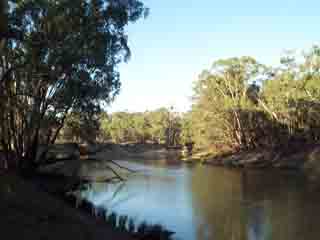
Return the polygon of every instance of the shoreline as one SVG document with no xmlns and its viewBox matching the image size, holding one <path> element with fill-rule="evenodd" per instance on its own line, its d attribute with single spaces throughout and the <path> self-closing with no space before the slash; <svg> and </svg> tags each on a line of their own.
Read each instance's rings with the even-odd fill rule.
<svg viewBox="0 0 320 240">
<path fill-rule="evenodd" d="M 317 144 L 310 145 L 292 146 L 273 148 L 262 148 L 251 150 L 247 150 L 235 152 L 228 152 L 216 154 L 204 151 L 200 151 L 189 157 L 188 161 L 196 162 L 200 162 L 201 164 L 218 166 L 236 168 L 243 168 L 264 169 L 268 172 L 268 169 L 274 169 L 293 170 L 314 178 L 318 175 L 320 179 L 320 145 Z"/>
<path fill-rule="evenodd" d="M 87 206 L 87 211 L 83 211 L 79 208 L 73 207 L 75 204 L 75 199 L 69 199 L 69 202 L 57 193 L 46 191 L 33 180 L 27 181 L 12 173 L 7 173 L 1 172 L 0 177 L 0 211 L 3 213 L 0 219 L 0 223 L 4 230 L 4 235 L 13 240 L 24 239 L 46 239 L 51 240 L 62 239 L 89 239 L 96 240 L 106 238 L 124 240 L 131 240 L 138 239 L 136 236 L 113 228 L 104 221 L 101 216 L 95 217 L 90 214 L 92 211 L 92 206 Z M 308 145 L 298 148 L 266 149 L 262 149 L 238 152 L 231 152 L 218 155 L 209 154 L 208 152 L 198 152 L 190 157 L 191 162 L 225 167 L 238 168 L 269 169 L 276 169 L 293 170 L 306 174 L 316 181 L 320 180 L 320 145 Z M 151 161 L 158 161 L 159 158 L 172 151 L 159 146 L 153 146 L 151 150 L 144 146 L 138 150 L 134 150 L 136 146 L 131 146 L 132 150 L 128 151 L 128 147 L 113 146 L 113 148 L 100 152 L 95 153 L 96 161 L 107 161 L 116 157 L 138 159 L 144 156 L 142 160 Z M 78 159 L 73 161 L 88 166 L 95 165 L 91 160 Z M 158 154 L 158 158 L 153 159 L 151 158 Z M 63 185 L 53 180 L 54 184 Z M 67 165 L 73 162 L 66 161 Z M 173 162 L 185 162 L 181 160 Z M 21 231 L 13 231 L 18 228 Z"/>
<path fill-rule="evenodd" d="M 244 168 L 272 168 L 285 169 L 300 170 L 316 168 L 320 167 L 320 144 L 291 144 L 274 147 L 262 147 L 250 150 L 232 151 L 220 151 L 217 148 L 215 152 L 209 149 L 200 149 L 192 153 L 192 155 L 184 154 L 183 148 L 168 148 L 164 145 L 131 143 L 132 144 L 99 144 L 86 146 L 85 154 L 81 154 L 79 158 L 80 161 L 76 160 L 73 162 L 88 163 L 96 161 L 132 160 L 151 161 L 165 160 L 169 163 L 176 163 L 180 162 L 189 163 L 198 163 L 229 167 Z M 58 161 L 51 166 L 58 165 Z M 66 163 L 71 161 L 63 161 Z"/>
<path fill-rule="evenodd" d="M 41 239 L 54 240 L 58 239 L 99 240 L 106 238 L 124 240 L 134 240 L 135 238 L 129 234 L 113 228 L 104 222 L 68 205 L 63 199 L 54 196 L 39 189 L 33 182 L 27 181 L 12 173 L 0 174 L 1 181 L 0 186 L 0 209 L 1 213 L 0 222 L 2 229 L 2 235 L 7 239 L 17 240 L 20 239 Z"/>
</svg>

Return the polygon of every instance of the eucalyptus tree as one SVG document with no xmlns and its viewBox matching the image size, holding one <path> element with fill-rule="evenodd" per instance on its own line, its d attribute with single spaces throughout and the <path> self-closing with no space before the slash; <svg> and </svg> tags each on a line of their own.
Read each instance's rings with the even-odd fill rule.
<svg viewBox="0 0 320 240">
<path fill-rule="evenodd" d="M 219 60 L 215 62 L 210 70 L 206 70 L 199 76 L 199 80 L 195 83 L 194 94 L 193 118 L 198 129 L 194 134 L 198 135 L 198 138 L 206 138 L 205 142 L 221 141 L 222 143 L 247 147 L 249 143 L 245 131 L 246 123 L 241 118 L 241 111 L 252 108 L 258 103 L 253 100 L 252 94 L 253 92 L 253 83 L 261 78 L 266 73 L 266 67 L 250 57 L 242 57 L 240 58 L 232 58 Z"/>
<path fill-rule="evenodd" d="M 169 121 L 169 110 L 163 107 L 152 111 L 151 111 L 147 113 L 146 114 L 151 126 L 150 125 L 149 131 L 151 138 L 152 141 L 156 143 L 165 143 L 166 139 L 166 131 Z"/>
<path fill-rule="evenodd" d="M 320 51 L 318 46 L 314 46 L 302 55 L 292 56 L 293 55 L 284 56 L 281 60 L 281 66 L 273 77 L 264 82 L 262 88 L 262 96 L 269 108 L 278 115 L 278 121 L 288 129 L 286 138 L 295 137 L 303 137 L 310 140 L 318 138 L 320 123 L 318 120 L 320 116 L 320 87 L 319 83 L 320 77 Z"/>
<path fill-rule="evenodd" d="M 187 113 L 183 113 L 183 114 L 181 117 L 181 129 L 180 140 L 181 144 L 185 144 L 192 143 L 193 139 L 193 132 L 192 121 L 192 117 L 191 112 L 185 112 Z"/>
<path fill-rule="evenodd" d="M 167 108 L 163 107 L 147 113 L 146 112 L 150 127 L 149 130 L 149 134 L 153 142 L 159 143 L 163 143 L 169 146 L 175 146 L 180 144 L 181 138 L 180 140 L 181 134 L 181 117 L 179 113 L 174 111 L 174 107 Z"/>
<path fill-rule="evenodd" d="M 161 108 L 153 111 L 139 112 L 116 112 L 102 118 L 100 119 L 103 135 L 107 138 L 111 138 L 112 142 L 120 143 L 127 142 L 146 143 L 147 141 L 160 144 L 165 144 L 168 146 L 176 146 L 181 143 L 182 125 L 183 120 L 181 114 L 165 108 Z"/>
<path fill-rule="evenodd" d="M 60 132 L 57 140 L 60 142 L 64 142 L 85 143 L 96 143 L 100 140 L 102 136 L 101 131 L 100 114 L 92 115 L 88 118 L 87 114 L 84 114 L 76 112 L 71 112 L 67 117 L 64 126 Z"/>
<path fill-rule="evenodd" d="M 42 144 L 50 144 L 54 143 L 68 115 L 72 111 L 90 116 L 99 112 L 103 104 L 108 104 L 119 93 L 120 85 L 120 78 L 117 66 L 120 62 L 129 60 L 130 55 L 126 27 L 128 23 L 136 21 L 148 13 L 147 9 L 142 2 L 135 0 L 122 1 L 118 0 L 59 0 L 15 0 L 9 1 L 9 8 L 7 8 L 8 24 L 11 29 L 16 29 L 21 34 L 21 38 L 7 38 L 5 44 L 0 53 L 0 103 L 2 111 L 0 122 L 2 150 L 12 153 L 19 162 L 20 167 L 30 169 L 36 167 L 36 154 L 40 139 L 44 139 Z"/>
<path fill-rule="evenodd" d="M 149 130 L 151 126 L 150 122 L 145 113 L 144 112 L 142 113 L 133 113 L 132 116 L 134 132 L 134 137 L 135 141 L 142 143 L 145 143 L 149 138 L 150 140 L 150 135 Z"/>
<path fill-rule="evenodd" d="M 0 3 L 0 41 L 2 42 L 3 38 L 4 39 L 7 32 L 8 25 L 7 22 L 7 1 L 1 0 Z"/>
<path fill-rule="evenodd" d="M 301 54 L 287 54 L 281 58 L 279 66 L 270 68 L 260 64 L 250 57 L 235 58 L 219 60 L 213 64 L 212 68 L 203 72 L 195 83 L 193 105 L 191 114 L 192 137 L 198 145 L 208 146 L 218 144 L 250 148 L 261 146 L 273 147 L 291 144 L 295 142 L 314 143 L 320 139 L 320 83 L 320 46 L 315 46 Z"/>
</svg>

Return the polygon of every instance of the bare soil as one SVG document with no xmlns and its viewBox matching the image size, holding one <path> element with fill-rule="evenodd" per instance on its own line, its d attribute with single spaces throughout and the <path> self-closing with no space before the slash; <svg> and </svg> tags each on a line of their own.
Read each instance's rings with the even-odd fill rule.
<svg viewBox="0 0 320 240">
<path fill-rule="evenodd" d="M 6 174 L 2 173 L 0 176 L 0 213 L 1 239 L 7 240 L 19 240 L 23 239 L 28 240 L 68 240 L 72 239 L 81 240 L 99 240 L 103 239 L 122 240 L 133 240 L 133 237 L 125 233 L 112 229 L 109 225 L 74 208 L 70 207 L 63 201 L 37 189 L 35 185 L 24 180 L 13 174 Z"/>
</svg>

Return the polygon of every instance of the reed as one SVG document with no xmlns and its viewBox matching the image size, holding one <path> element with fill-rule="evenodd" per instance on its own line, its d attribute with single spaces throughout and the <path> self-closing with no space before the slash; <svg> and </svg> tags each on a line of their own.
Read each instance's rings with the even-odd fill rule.
<svg viewBox="0 0 320 240">
<path fill-rule="evenodd" d="M 67 195 L 64 199 L 69 203 L 74 206 L 99 220 L 103 221 L 107 224 L 113 228 L 123 232 L 126 232 L 132 235 L 137 239 L 142 240 L 172 240 L 174 232 L 170 231 L 161 225 L 157 224 L 149 224 L 145 221 L 141 223 L 136 225 L 134 219 L 133 219 L 126 215 L 120 215 L 113 212 L 109 213 L 107 210 L 100 206 L 96 206 L 87 200 L 84 199 L 80 201 L 73 195 Z"/>
</svg>

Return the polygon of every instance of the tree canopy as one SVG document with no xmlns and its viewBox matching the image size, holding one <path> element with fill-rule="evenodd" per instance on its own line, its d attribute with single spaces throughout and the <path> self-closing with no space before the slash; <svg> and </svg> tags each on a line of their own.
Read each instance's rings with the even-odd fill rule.
<svg viewBox="0 0 320 240">
<path fill-rule="evenodd" d="M 137 21 L 149 12 L 142 2 L 135 0 L 122 1 L 112 0 L 76 0 L 72 1 L 64 0 L 57 1 L 47 0 L 8 0 L 2 10 L 1 17 L 7 20 L 1 23 L 0 74 L 0 104 L 2 109 L 0 130 L 1 134 L 1 146 L 4 151 L 13 153 L 18 161 L 20 166 L 34 162 L 39 143 L 49 144 L 54 142 L 66 119 L 70 112 L 77 112 L 90 117 L 100 111 L 101 106 L 110 103 L 119 92 L 120 86 L 120 78 L 117 66 L 120 62 L 127 61 L 130 56 L 126 27 L 128 23 Z M 9 31 L 19 33 L 19 36 L 7 34 Z"/>
<path fill-rule="evenodd" d="M 192 110 L 189 114 L 191 121 L 192 139 L 200 146 L 224 145 L 233 149 L 254 148 L 261 146 L 279 146 L 283 144 L 288 144 L 293 141 L 313 143 L 319 139 L 319 130 L 320 125 L 319 118 L 319 88 L 320 52 L 318 46 L 314 46 L 309 50 L 300 55 L 287 54 L 280 59 L 281 64 L 277 67 L 269 67 L 259 63 L 254 59 L 250 57 L 232 58 L 219 60 L 214 63 L 211 69 L 202 72 L 195 84 Z"/>
<path fill-rule="evenodd" d="M 181 114 L 173 111 L 173 109 L 162 108 L 152 111 L 131 113 L 127 112 L 118 112 L 108 115 L 103 115 L 100 119 L 102 134 L 105 140 L 110 140 L 116 143 L 129 142 L 143 143 L 150 142 L 160 144 L 164 144 L 168 146 L 176 146 L 181 144 L 181 134 L 182 118 Z"/>
</svg>

